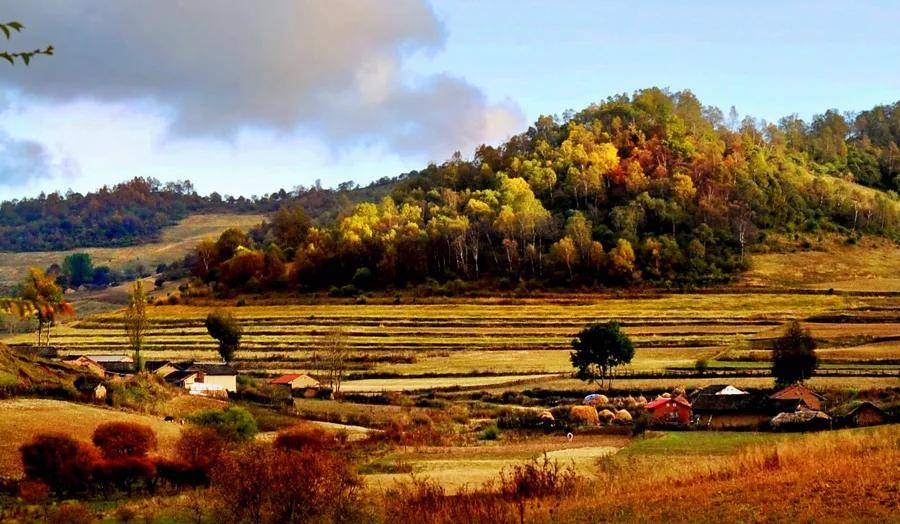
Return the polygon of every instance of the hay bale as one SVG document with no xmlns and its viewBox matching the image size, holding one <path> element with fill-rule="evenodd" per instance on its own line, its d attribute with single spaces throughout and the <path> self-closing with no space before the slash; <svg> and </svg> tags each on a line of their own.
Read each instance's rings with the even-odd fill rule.
<svg viewBox="0 0 900 524">
<path fill-rule="evenodd" d="M 611 404 L 617 407 L 621 408 L 624 404 L 624 399 L 621 397 L 615 397 L 611 400 Z"/>
<path fill-rule="evenodd" d="M 597 411 L 594 407 L 581 405 L 579 406 L 573 406 L 570 410 L 569 418 L 574 424 L 591 425 L 599 425 L 599 419 Z"/>
<path fill-rule="evenodd" d="M 539 413 L 539 417 L 541 421 L 553 422 L 555 419 L 552 413 L 548 410 L 543 410 Z"/>
<path fill-rule="evenodd" d="M 672 396 L 671 394 L 666 392 L 661 395 L 660 394 L 660 398 L 672 398 Z"/>
<path fill-rule="evenodd" d="M 675 398 L 679 396 L 684 396 L 686 392 L 684 386 L 678 386 L 672 390 L 671 397 Z"/>
<path fill-rule="evenodd" d="M 615 417 L 616 423 L 627 424 L 632 423 L 633 419 L 630 413 L 626 410 L 623 409 L 616 412 Z"/>
<path fill-rule="evenodd" d="M 598 413 L 598 417 L 606 423 L 610 423 L 614 420 L 616 415 L 608 409 L 604 409 Z"/>
<path fill-rule="evenodd" d="M 648 403 L 648 402 L 647 398 L 642 395 L 641 395 L 636 398 L 637 403 L 641 406 L 641 407 Z"/>
<path fill-rule="evenodd" d="M 630 395 L 624 399 L 624 406 L 627 408 L 632 409 L 638 406 L 637 400 L 632 396 Z"/>
<path fill-rule="evenodd" d="M 604 395 L 601 394 L 592 396 L 585 404 L 594 407 L 599 406 L 604 406 L 609 404 L 609 398 Z"/>
</svg>

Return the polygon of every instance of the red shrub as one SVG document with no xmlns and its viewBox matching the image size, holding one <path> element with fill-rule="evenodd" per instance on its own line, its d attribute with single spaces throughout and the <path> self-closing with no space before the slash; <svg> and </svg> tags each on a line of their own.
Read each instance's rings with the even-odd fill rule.
<svg viewBox="0 0 900 524">
<path fill-rule="evenodd" d="M 111 489 L 118 489 L 130 493 L 137 488 L 148 488 L 156 476 L 156 468 L 154 462 L 146 456 L 119 456 L 115 458 L 102 460 L 96 467 L 94 471 L 94 481 L 101 486 Z"/>
<path fill-rule="evenodd" d="M 99 425 L 95 430 L 92 437 L 93 444 L 100 449 L 104 457 L 109 459 L 126 456 L 145 456 L 150 451 L 156 449 L 157 442 L 155 434 L 152 429 L 148 426 L 130 422 L 110 422 Z"/>
<path fill-rule="evenodd" d="M 227 444 L 216 430 L 209 428 L 192 428 L 184 430 L 176 446 L 176 452 L 178 459 L 184 462 L 208 476 L 225 452 Z"/>
<path fill-rule="evenodd" d="M 206 472 L 183 460 L 177 459 L 174 460 L 161 457 L 154 457 L 153 461 L 156 468 L 157 478 L 160 482 L 165 482 L 174 487 L 184 487 L 188 486 L 193 487 L 205 485 L 209 482 Z"/>
<path fill-rule="evenodd" d="M 285 450 L 263 445 L 247 445 L 238 451 L 225 455 L 214 471 L 212 485 L 227 514 L 236 521 L 267 522 L 354 521 L 353 512 L 358 511 L 358 493 L 359 483 L 352 469 L 341 457 L 320 449 L 309 449 L 302 452 Z"/>
<path fill-rule="evenodd" d="M 36 436 L 32 441 L 20 447 L 21 455 L 26 477 L 33 480 L 41 480 L 57 493 L 85 491 L 90 485 L 94 468 L 99 460 L 99 454 L 92 446 L 77 441 L 63 434 L 47 434 Z"/>
<path fill-rule="evenodd" d="M 62 504 L 47 514 L 47 524 L 92 524 L 96 519 L 89 509 L 85 504 L 78 502 L 68 502 Z"/>
<path fill-rule="evenodd" d="M 37 480 L 29 480 L 27 479 L 20 482 L 18 488 L 20 498 L 27 504 L 41 504 L 45 502 L 49 494 L 49 487 L 44 482 Z"/>
<path fill-rule="evenodd" d="M 306 450 L 333 450 L 344 446 L 347 442 L 347 438 L 346 433 L 339 433 L 325 430 L 309 424 L 299 424 L 278 433 L 274 443 L 275 447 L 287 450 L 301 451 Z"/>
</svg>

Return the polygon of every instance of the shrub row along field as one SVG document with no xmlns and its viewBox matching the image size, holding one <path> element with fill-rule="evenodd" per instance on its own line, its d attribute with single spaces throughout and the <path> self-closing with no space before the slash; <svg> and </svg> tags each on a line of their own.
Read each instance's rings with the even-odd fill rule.
<svg viewBox="0 0 900 524">
<path fill-rule="evenodd" d="M 454 375 L 457 379 L 440 381 L 442 386 L 487 384 L 571 370 L 568 355 L 571 337 L 587 323 L 612 319 L 620 321 L 638 349 L 631 369 L 638 371 L 691 368 L 698 359 L 708 360 L 712 367 L 764 367 L 768 355 L 767 342 L 778 334 L 784 321 L 797 318 L 814 319 L 808 324 L 821 342 L 825 366 L 861 365 L 883 367 L 900 361 L 897 336 L 900 331 L 900 311 L 894 298 L 799 294 L 679 294 L 628 298 L 578 294 L 560 300 L 550 297 L 531 299 L 443 299 L 443 303 L 415 304 L 372 304 L 254 305 L 230 308 L 245 329 L 236 364 L 247 372 L 266 373 L 309 369 L 312 356 L 332 329 L 341 328 L 350 351 L 347 367 L 352 379 L 374 379 L 358 384 L 362 389 L 380 389 L 378 379 L 396 379 L 416 382 L 413 386 L 395 384 L 403 389 L 432 385 L 425 377 Z M 168 305 L 149 308 L 151 320 L 146 342 L 146 358 L 216 358 L 215 343 L 202 325 L 209 307 Z M 121 311 L 74 321 L 53 329 L 52 343 L 68 353 L 125 352 L 128 346 L 122 330 Z M 31 344 L 32 335 L 10 337 L 9 343 Z"/>
</svg>

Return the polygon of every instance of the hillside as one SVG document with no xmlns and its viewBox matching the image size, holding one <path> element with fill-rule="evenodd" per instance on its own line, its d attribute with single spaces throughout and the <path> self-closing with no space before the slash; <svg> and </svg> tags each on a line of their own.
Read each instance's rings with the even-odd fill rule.
<svg viewBox="0 0 900 524">
<path fill-rule="evenodd" d="M 116 271 L 141 265 L 151 271 L 159 264 L 168 264 L 181 259 L 192 250 L 197 243 L 208 237 L 215 237 L 229 227 L 248 229 L 258 224 L 263 220 L 263 216 L 258 214 L 197 214 L 188 217 L 171 226 L 161 229 L 158 240 L 133 246 L 117 247 L 95 247 L 79 246 L 75 249 L 63 251 L 13 252 L 0 252 L 0 286 L 9 287 L 19 282 L 31 266 L 46 268 L 53 264 L 62 264 L 66 256 L 77 252 L 90 254 L 95 266 L 107 266 Z"/>
<path fill-rule="evenodd" d="M 290 191 L 280 190 L 267 195 L 249 198 L 224 196 L 214 193 L 204 196 L 198 194 L 188 180 L 163 184 L 153 178 L 138 178 L 85 194 L 70 192 L 64 195 L 58 192 L 31 198 L 3 202 L 0 206 L 0 251 L 17 252 L 57 251 L 91 247 L 118 247 L 133 246 L 161 240 L 161 231 L 195 214 L 263 214 L 273 212 L 286 205 L 301 205 L 315 220 L 330 221 L 343 209 L 359 201 L 382 198 L 401 177 L 381 179 L 362 188 L 346 182 L 335 189 L 323 188 L 317 185 L 307 188 L 301 186 Z"/>
<path fill-rule="evenodd" d="M 55 362 L 37 357 L 22 349 L 11 348 L 0 343 L 0 396 L 6 396 L 31 393 L 58 396 L 65 396 L 71 391 L 71 385 L 78 375 L 69 367 Z"/>
<path fill-rule="evenodd" d="M 867 137 L 865 129 L 840 131 L 832 111 L 808 124 L 785 118 L 776 126 L 752 119 L 727 123 L 718 109 L 702 105 L 691 93 L 646 89 L 629 96 L 617 96 L 562 118 L 541 117 L 532 127 L 498 147 L 480 146 L 470 161 L 457 156 L 441 165 L 431 165 L 400 180 L 388 198 L 358 204 L 333 223 L 310 224 L 299 212 L 283 213 L 264 228 L 243 235 L 230 231 L 216 244 L 203 246 L 193 273 L 220 295 L 274 289 L 314 290 L 334 286 L 333 293 L 353 295 L 362 290 L 424 285 L 457 293 L 483 287 L 506 289 L 689 286 L 728 283 L 750 266 L 750 253 L 776 239 L 787 240 L 784 249 L 802 248 L 801 237 L 833 237 L 852 244 L 865 234 L 900 240 L 900 198 L 879 179 L 866 178 L 858 165 L 848 160 Z M 895 166 L 888 162 L 885 176 L 894 174 Z M 823 153 L 829 146 L 840 151 L 831 155 Z"/>
</svg>

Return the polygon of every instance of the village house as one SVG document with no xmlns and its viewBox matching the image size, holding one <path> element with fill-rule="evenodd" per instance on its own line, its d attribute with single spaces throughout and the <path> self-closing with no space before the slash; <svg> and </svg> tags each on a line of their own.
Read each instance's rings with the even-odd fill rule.
<svg viewBox="0 0 900 524">
<path fill-rule="evenodd" d="M 287 387 L 293 392 L 303 392 L 303 396 L 308 397 L 313 397 L 320 385 L 318 381 L 306 374 L 284 374 L 268 382 L 273 385 Z"/>
<path fill-rule="evenodd" d="M 95 375 L 83 375 L 74 380 L 74 386 L 84 401 L 95 401 L 104 400 L 107 395 L 107 389 L 103 383 L 103 379 Z"/>
<path fill-rule="evenodd" d="M 758 428 L 766 424 L 779 413 L 786 412 L 795 412 L 801 403 L 800 399 L 771 399 L 768 395 L 744 392 L 730 386 L 716 385 L 705 388 L 695 395 L 692 402 L 693 413 L 698 419 L 699 426 L 711 429 L 751 429 Z M 741 391 L 736 393 L 731 391 Z"/>
<path fill-rule="evenodd" d="M 795 384 L 786 387 L 770 395 L 770 399 L 779 400 L 796 399 L 800 400 L 801 407 L 805 409 L 816 411 L 825 411 L 826 407 L 826 399 L 821 395 L 800 384 Z"/>
<path fill-rule="evenodd" d="M 70 355 L 61 359 L 61 362 L 70 366 L 82 368 L 96 376 L 101 377 L 105 376 L 105 370 L 101 365 L 86 355 Z"/>
<path fill-rule="evenodd" d="M 692 405 L 682 396 L 680 395 L 674 398 L 666 398 L 662 397 L 647 403 L 644 407 L 655 422 L 685 424 L 690 423 L 691 417 Z"/>
<path fill-rule="evenodd" d="M 146 371 L 149 372 L 154 373 L 164 378 L 169 375 L 169 374 L 180 370 L 170 360 L 147 360 L 144 365 Z"/>
<path fill-rule="evenodd" d="M 836 415 L 843 426 L 860 427 L 870 426 L 883 424 L 888 422 L 889 418 L 887 413 L 871 402 L 865 401 L 837 411 Z"/>
<path fill-rule="evenodd" d="M 165 375 L 164 380 L 169 384 L 179 388 L 188 389 L 197 380 L 198 372 L 194 371 L 177 370 Z"/>
<path fill-rule="evenodd" d="M 203 383 L 209 385 L 216 385 L 228 392 L 237 392 L 237 372 L 230 366 L 224 363 L 214 362 L 195 362 L 185 370 L 199 373 L 196 382 Z"/>
</svg>

